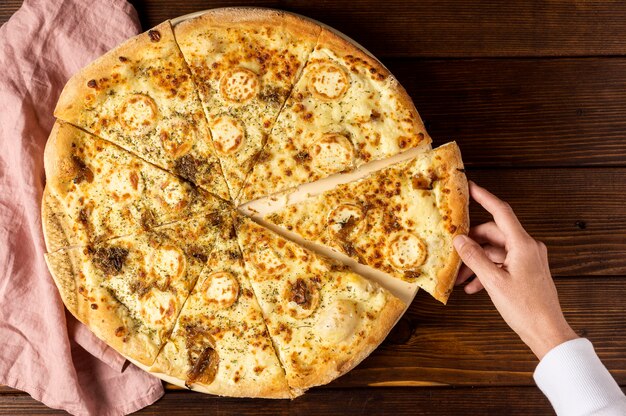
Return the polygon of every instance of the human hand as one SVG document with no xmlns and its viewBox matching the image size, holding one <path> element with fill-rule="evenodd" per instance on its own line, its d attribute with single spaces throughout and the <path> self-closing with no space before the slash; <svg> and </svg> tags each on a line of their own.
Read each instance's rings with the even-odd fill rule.
<svg viewBox="0 0 626 416">
<path fill-rule="evenodd" d="M 465 293 L 473 294 L 485 288 L 495 306 L 507 324 L 513 329 L 540 360 L 551 349 L 564 342 L 578 337 L 565 320 L 559 303 L 556 289 L 549 269 L 546 245 L 532 238 L 524 229 L 508 204 L 474 183 L 470 182 L 470 196 L 492 215 L 495 221 L 482 224 L 472 228 L 467 236 L 459 235 L 452 241 L 464 264 L 458 274 L 456 284 L 461 284 L 475 274 L 476 278 L 465 286 Z"/>
</svg>

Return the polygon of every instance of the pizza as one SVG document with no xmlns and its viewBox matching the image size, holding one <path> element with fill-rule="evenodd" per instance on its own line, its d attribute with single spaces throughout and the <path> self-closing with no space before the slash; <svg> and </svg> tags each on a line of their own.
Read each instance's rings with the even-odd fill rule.
<svg viewBox="0 0 626 416">
<path fill-rule="evenodd" d="M 267 325 L 284 368 L 289 385 L 297 392 L 313 386 L 325 384 L 350 370 L 380 344 L 405 308 L 404 303 L 374 282 L 352 272 L 345 267 L 287 240 L 246 218 L 241 218 L 238 222 L 237 233 L 252 287 L 266 318 Z"/>
<path fill-rule="evenodd" d="M 327 29 L 321 31 L 319 40 L 290 96 L 275 123 L 267 141 L 255 164 L 242 192 L 241 201 L 247 201 L 278 192 L 337 173 L 352 170 L 368 162 L 389 157 L 417 146 L 430 144 L 430 139 L 416 110 L 404 89 L 383 65 L 366 53 L 354 48 L 352 44 Z"/>
<path fill-rule="evenodd" d="M 167 21 L 123 43 L 78 72 L 66 84 L 55 110 L 56 122 L 44 151 L 46 182 L 42 202 L 42 221 L 48 266 L 66 308 L 110 346 L 143 369 L 175 384 L 210 394 L 239 397 L 294 398 L 351 370 L 381 344 L 420 286 L 445 304 L 460 261 L 450 242 L 455 235 L 467 232 L 467 184 L 458 147 L 452 143 L 431 151 L 429 137 L 407 93 L 380 62 L 328 28 L 301 17 L 276 10 L 245 8 L 216 9 L 174 25 Z M 359 168 L 367 169 L 375 160 L 388 166 L 373 174 L 277 210 L 264 219 L 251 215 L 245 203 L 259 199 L 275 200 L 275 195 Z M 361 274 L 350 257 L 377 270 L 378 276 Z M 409 150 L 411 159 L 392 166 L 389 158 Z"/>
<path fill-rule="evenodd" d="M 380 270 L 394 277 L 414 282 L 442 302 L 446 302 L 452 290 L 460 262 L 452 243 L 454 236 L 467 233 L 469 224 L 467 205 L 468 191 L 459 148 L 455 143 L 450 143 L 412 159 L 381 170 L 361 180 L 341 185 L 331 190 L 267 215 L 265 219 L 269 222 L 295 232 L 307 240 L 322 244 L 351 257 L 363 264 Z"/>
<path fill-rule="evenodd" d="M 253 13 L 228 9 L 218 9 L 176 26 L 175 33 L 177 41 L 196 81 L 201 100 L 209 123 L 215 149 L 220 158 L 223 170 L 233 198 L 237 197 L 255 157 L 264 145 L 276 118 L 291 90 L 315 44 L 321 30 L 319 26 L 294 16 L 282 14 L 272 10 L 258 10 Z"/>
</svg>

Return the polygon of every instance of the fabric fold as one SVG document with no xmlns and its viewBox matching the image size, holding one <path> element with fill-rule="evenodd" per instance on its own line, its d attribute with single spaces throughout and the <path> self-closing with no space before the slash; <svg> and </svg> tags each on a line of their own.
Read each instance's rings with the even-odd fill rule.
<svg viewBox="0 0 626 416">
<path fill-rule="evenodd" d="M 62 409 L 74 414 L 115 415 L 133 412 L 154 402 L 164 393 L 161 381 L 131 364 L 125 367 L 125 359 L 97 338 L 66 311 L 44 261 L 45 247 L 41 228 L 40 205 L 45 182 L 43 155 L 46 140 L 54 122 L 53 111 L 59 95 L 68 78 L 94 59 L 141 30 L 136 12 L 130 4 L 121 0 L 84 1 L 78 0 L 62 0 L 48 1 L 27 0 L 0 30 L 0 206 L 0 383 L 25 391 L 52 408 Z"/>
</svg>

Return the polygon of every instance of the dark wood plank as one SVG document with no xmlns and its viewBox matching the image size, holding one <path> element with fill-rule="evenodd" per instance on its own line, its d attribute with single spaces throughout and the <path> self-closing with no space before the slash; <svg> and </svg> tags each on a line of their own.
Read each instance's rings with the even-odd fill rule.
<svg viewBox="0 0 626 416">
<path fill-rule="evenodd" d="M 447 306 L 440 304 L 424 292 L 419 293 L 407 312 L 382 345 L 360 365 L 349 373 L 330 385 L 336 387 L 419 385 L 425 381 L 453 385 L 494 386 L 533 385 L 532 374 L 538 361 L 530 351 L 508 327 L 496 311 L 486 293 L 466 295 L 461 289 L 454 291 Z M 626 384 L 626 305 L 623 301 L 626 297 L 626 277 L 614 278 L 577 277 L 556 280 L 560 301 L 567 319 L 579 335 L 587 337 L 593 342 L 598 354 L 620 384 Z"/>
<path fill-rule="evenodd" d="M 4 24 L 11 16 L 22 4 L 23 0 L 5 0 L 0 3 L 0 25 Z"/>
<path fill-rule="evenodd" d="M 452 140 L 459 141 L 467 166 L 580 166 L 599 165 L 626 166 L 626 93 L 623 87 L 626 83 L 626 58 L 589 58 L 584 59 L 502 59 L 446 60 L 392 59 L 384 61 L 409 92 L 436 143 Z"/>
<path fill-rule="evenodd" d="M 235 0 L 193 0 L 182 2 L 172 2 L 168 0 L 131 0 L 137 9 L 144 28 L 149 28 L 167 19 L 204 9 L 237 5 L 260 6 L 286 9 L 318 19 L 345 32 L 381 57 L 394 56 L 466 57 L 493 56 L 569 56 L 592 55 L 623 55 L 626 51 L 626 34 L 621 27 L 626 15 L 626 4 L 617 0 L 605 1 L 572 2 L 564 0 L 553 0 L 537 3 L 520 0 L 508 2 L 472 1 L 412 1 L 394 0 L 385 2 L 384 13 L 380 13 L 380 4 L 372 0 L 356 0 L 352 2 L 291 0 L 264 0 L 243 2 Z M 0 23 L 4 23 L 21 4 L 21 0 L 6 0 L 0 3 Z"/>
<path fill-rule="evenodd" d="M 626 53 L 626 34 L 623 30 L 623 23 L 626 18 L 626 4 L 617 0 L 576 2 L 564 0 L 552 0 L 540 2 L 529 2 L 522 0 L 499 2 L 484 0 L 471 1 L 437 0 L 418 1 L 388 0 L 383 3 L 373 0 L 358 0 L 347 2 L 328 0 L 312 2 L 307 0 L 247 1 L 230 0 L 171 2 L 167 0 L 132 0 L 141 17 L 144 28 L 152 27 L 166 19 L 203 9 L 236 5 L 254 5 L 278 8 L 300 13 L 322 21 L 346 33 L 379 56 L 455 56 L 459 57 L 502 56 L 618 55 Z"/>
<path fill-rule="evenodd" d="M 313 389 L 303 396 L 294 400 L 263 400 L 223 398 L 187 392 L 169 392 L 160 400 L 136 414 L 153 415 L 167 414 L 174 415 L 206 414 L 215 415 L 245 414 L 266 415 L 287 415 L 291 414 L 314 415 L 386 415 L 394 413 L 401 414 L 436 415 L 466 414 L 479 415 L 552 415 L 551 405 L 536 387 L 529 388 L 495 388 L 473 389 L 427 388 Z M 48 408 L 26 395 L 8 396 L 0 396 L 0 415 L 29 414 L 65 414 Z"/>
<path fill-rule="evenodd" d="M 509 202 L 530 234 L 548 245 L 551 268 L 555 275 L 626 275 L 626 192 L 626 168 L 581 168 L 577 169 L 468 169 L 468 177 Z M 472 224 L 478 224 L 491 219 L 481 207 L 472 201 L 470 208 Z"/>
</svg>

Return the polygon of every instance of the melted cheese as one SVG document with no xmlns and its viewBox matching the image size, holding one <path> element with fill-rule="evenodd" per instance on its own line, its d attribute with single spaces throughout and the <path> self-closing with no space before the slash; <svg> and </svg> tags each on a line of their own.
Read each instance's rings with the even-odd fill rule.
<svg viewBox="0 0 626 416">
<path fill-rule="evenodd" d="M 389 260 L 393 266 L 401 270 L 410 270 L 418 267 L 422 265 L 426 258 L 427 250 L 425 244 L 419 237 L 414 234 L 405 232 L 401 232 L 389 240 L 388 245 L 389 255 Z"/>
<path fill-rule="evenodd" d="M 220 308 L 226 308 L 231 306 L 237 300 L 239 293 L 239 285 L 237 280 L 230 272 L 218 271 L 207 276 L 202 286 L 202 292 L 206 301 Z"/>
<path fill-rule="evenodd" d="M 371 161 L 387 158 L 423 143 L 430 141 L 418 116 L 410 102 L 403 101 L 405 93 L 394 78 L 388 73 L 353 55 L 339 55 L 326 47 L 323 40 L 311 54 L 301 77 L 275 123 L 264 150 L 265 159 L 255 166 L 246 183 L 242 200 L 248 201 L 326 177 L 332 174 L 355 168 Z M 323 138 L 340 134 L 342 138 L 325 144 Z M 322 145 L 311 149 L 309 144 L 321 141 Z"/>
<path fill-rule="evenodd" d="M 330 344 L 337 344 L 346 340 L 352 336 L 359 323 L 358 307 L 355 301 L 343 299 L 338 299 L 325 310 L 321 315 L 315 326 L 316 330 L 320 335 L 324 341 Z"/>
<path fill-rule="evenodd" d="M 125 129 L 129 133 L 142 134 L 151 129 L 157 120 L 158 110 L 157 104 L 152 97 L 144 94 L 132 94 L 125 99 L 121 105 L 118 111 L 120 121 Z"/>
<path fill-rule="evenodd" d="M 245 139 L 245 133 L 243 125 L 235 118 L 227 116 L 222 116 L 213 120 L 211 124 L 212 138 L 216 149 L 220 155 L 227 155 L 235 153 L 244 145 Z"/>
<path fill-rule="evenodd" d="M 287 26 L 256 24 L 254 30 L 247 26 L 208 24 L 204 27 L 198 25 L 192 30 L 183 23 L 175 28 L 177 41 L 200 87 L 198 91 L 207 117 L 211 126 L 211 131 L 232 196 L 237 197 L 254 159 L 261 149 L 282 106 L 315 44 L 318 29 L 310 34 L 304 26 L 297 32 L 291 31 Z M 217 120 L 226 116 L 239 120 L 241 135 Z M 236 137 L 244 138 L 241 143 Z"/>
<path fill-rule="evenodd" d="M 138 199 L 144 192 L 144 183 L 143 179 L 138 171 L 134 170 L 118 169 L 113 169 L 101 179 L 104 181 L 105 188 L 109 196 L 113 197 L 113 200 L 118 202 Z"/>
<path fill-rule="evenodd" d="M 154 274 L 164 281 L 169 278 L 178 278 L 184 274 L 186 270 L 186 257 L 180 248 L 172 245 L 164 245 L 150 251 L 147 259 L 147 263 L 151 268 Z"/>
<path fill-rule="evenodd" d="M 269 214 L 264 218 L 269 222 L 297 232 L 305 239 L 322 244 L 352 257 L 359 262 L 404 280 L 416 283 L 431 293 L 436 289 L 439 271 L 443 269 L 453 250 L 452 239 L 453 232 L 448 229 L 449 215 L 446 210 L 446 192 L 452 192 L 443 188 L 446 172 L 435 171 L 435 160 L 444 150 L 437 149 L 417 158 L 388 167 L 356 182 L 346 183 L 326 192 Z M 350 229 L 344 230 L 345 225 L 350 225 Z"/>
<path fill-rule="evenodd" d="M 195 128 L 185 119 L 179 116 L 174 116 L 163 122 L 159 127 L 158 138 L 159 136 L 161 145 L 167 154 L 174 158 L 177 158 L 188 153 L 192 148 L 194 144 L 198 141 L 198 134 Z"/>
<path fill-rule="evenodd" d="M 316 98 L 324 100 L 335 100 L 341 98 L 346 92 L 349 87 L 349 81 L 344 69 L 339 66 L 332 63 L 315 64 L 309 69 L 308 76 L 308 89 Z"/>
<path fill-rule="evenodd" d="M 252 253 L 251 259 L 257 269 L 264 273 L 272 275 L 282 271 L 286 266 L 279 256 L 275 249 L 269 246 L 269 244 L 264 241 L 259 241 Z"/>
<path fill-rule="evenodd" d="M 223 76 L 220 82 L 220 91 L 226 100 L 238 104 L 240 104 L 250 100 L 258 94 L 260 83 L 257 74 L 245 68 L 235 68 L 226 72 Z"/>
<path fill-rule="evenodd" d="M 350 203 L 344 203 L 339 205 L 331 211 L 329 212 L 327 220 L 328 225 L 328 229 L 333 238 L 342 238 L 341 232 L 347 224 L 353 224 L 349 232 L 349 237 L 353 238 L 360 234 L 364 230 L 366 225 L 365 216 L 362 209 L 358 205 Z"/>
<path fill-rule="evenodd" d="M 313 145 L 311 152 L 313 163 L 313 167 L 324 174 L 330 174 L 348 169 L 352 166 L 354 157 L 354 149 L 351 142 L 344 136 L 337 134 L 326 134 Z"/>
</svg>

